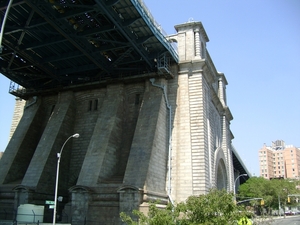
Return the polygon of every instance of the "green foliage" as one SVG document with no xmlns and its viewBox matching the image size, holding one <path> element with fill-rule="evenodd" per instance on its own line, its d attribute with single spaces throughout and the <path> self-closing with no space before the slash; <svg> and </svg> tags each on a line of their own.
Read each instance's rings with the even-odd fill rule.
<svg viewBox="0 0 300 225">
<path fill-rule="evenodd" d="M 296 188 L 297 182 L 293 180 L 285 179 L 276 179 L 268 180 L 262 177 L 253 177 L 249 179 L 239 187 L 239 196 L 242 196 L 246 198 L 263 198 L 265 203 L 265 207 L 269 208 L 278 209 L 279 201 L 283 207 L 287 204 L 288 194 L 300 194 L 299 190 Z M 255 205 L 259 205 L 259 201 L 253 201 L 252 204 Z"/>
<path fill-rule="evenodd" d="M 133 211 L 133 215 L 137 217 L 139 221 L 139 224 L 129 216 L 121 212 L 120 216 L 123 222 L 129 225 L 180 225 L 216 225 L 214 224 L 231 225 L 235 224 L 238 220 L 246 215 L 246 212 L 239 206 L 234 203 L 232 193 L 228 193 L 224 190 L 220 190 L 212 189 L 207 195 L 191 196 L 184 202 L 180 203 L 175 206 L 169 205 L 163 209 L 157 208 L 155 203 L 150 203 L 148 215 L 146 215 L 136 210 Z"/>
<path fill-rule="evenodd" d="M 133 210 L 132 214 L 138 218 L 139 218 L 139 223 L 135 221 L 128 215 L 123 212 L 119 214 L 122 220 L 122 221 L 129 225 L 138 225 L 136 224 L 143 225 L 177 225 L 175 217 L 179 217 L 179 212 L 173 209 L 173 208 L 170 204 L 165 208 L 164 209 L 156 207 L 156 203 L 150 203 L 149 208 L 148 216 L 147 216 L 143 213 L 137 210 Z"/>
<path fill-rule="evenodd" d="M 241 218 L 243 209 L 240 208 L 234 203 L 232 194 L 228 194 L 225 190 L 219 190 L 213 189 L 206 195 L 194 196 L 190 196 L 187 200 L 185 204 L 182 204 L 183 211 L 185 216 L 182 220 L 182 224 L 203 224 L 207 225 L 220 224 L 236 224 L 237 218 Z"/>
</svg>

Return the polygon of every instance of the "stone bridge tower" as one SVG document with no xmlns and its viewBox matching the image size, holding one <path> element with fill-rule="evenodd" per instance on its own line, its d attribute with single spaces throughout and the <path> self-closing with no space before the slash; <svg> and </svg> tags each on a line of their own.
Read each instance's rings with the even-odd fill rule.
<svg viewBox="0 0 300 225">
<path fill-rule="evenodd" d="M 224 74 L 217 72 L 206 48 L 206 44 L 209 40 L 201 22 L 189 22 L 175 26 L 177 34 L 169 37 L 170 39 L 177 42 L 179 58 L 178 74 L 174 80 L 169 81 L 170 97 L 177 96 L 174 102 L 174 117 L 172 133 L 172 157 L 171 180 L 171 197 L 177 201 L 185 200 L 188 196 L 202 194 L 208 192 L 210 188 L 215 187 L 232 191 L 233 181 L 233 166 L 231 146 L 231 142 L 233 136 L 230 130 L 230 123 L 232 116 L 230 111 L 226 104 L 226 88 L 227 82 Z"/>
<path fill-rule="evenodd" d="M 233 136 L 229 127 L 232 116 L 226 104 L 226 80 L 224 74 L 217 72 L 206 48 L 206 42 L 209 41 L 201 22 L 190 22 L 176 26 L 177 34 L 169 37 L 171 41 L 177 41 L 180 64 L 170 67 L 174 79 L 167 79 L 160 75 L 160 68 L 158 63 L 158 75 L 137 80 L 83 87 L 32 97 L 27 100 L 22 117 L 0 161 L 0 207 L 8 211 L 15 211 L 20 204 L 45 205 L 45 222 L 51 222 L 53 212 L 44 201 L 54 199 L 54 190 L 57 155 L 66 138 L 75 133 L 79 133 L 81 138 L 69 140 L 62 155 L 58 196 L 63 196 L 63 201 L 59 203 L 57 214 L 60 220 L 76 225 L 87 224 L 121 224 L 119 212 L 130 212 L 134 209 L 146 210 L 149 201 L 158 200 L 165 205 L 169 201 L 183 202 L 188 196 L 207 193 L 211 187 L 224 188 L 232 192 L 233 184 L 233 168 L 231 142 Z"/>
</svg>

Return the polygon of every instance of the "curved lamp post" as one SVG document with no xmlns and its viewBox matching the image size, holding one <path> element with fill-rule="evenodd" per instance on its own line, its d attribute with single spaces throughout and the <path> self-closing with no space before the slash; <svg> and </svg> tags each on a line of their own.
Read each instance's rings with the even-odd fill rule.
<svg viewBox="0 0 300 225">
<path fill-rule="evenodd" d="M 57 224 L 56 223 L 56 215 L 57 199 L 58 186 L 59 174 L 59 168 L 61 156 L 63 149 L 65 145 L 68 141 L 69 139 L 74 138 L 78 138 L 80 136 L 77 132 L 76 134 L 74 134 L 67 138 L 63 145 L 62 146 L 61 151 L 60 149 L 60 153 L 57 153 L 57 159 L 58 157 L 57 166 L 56 176 L 55 191 L 54 204 L 53 221 L 53 225 Z"/>
<path fill-rule="evenodd" d="M 236 183 L 238 179 L 242 176 L 249 176 L 246 174 L 241 174 L 235 179 L 234 184 L 234 200 L 236 200 L 235 195 L 236 197 Z"/>
<path fill-rule="evenodd" d="M 3 45 L 2 47 L 2 42 L 4 30 L 5 25 L 8 15 L 10 9 L 12 4 L 13 0 L 10 0 L 8 5 L 3 19 L 1 28 L 0 29 L 0 53 L 2 53 Z"/>
</svg>

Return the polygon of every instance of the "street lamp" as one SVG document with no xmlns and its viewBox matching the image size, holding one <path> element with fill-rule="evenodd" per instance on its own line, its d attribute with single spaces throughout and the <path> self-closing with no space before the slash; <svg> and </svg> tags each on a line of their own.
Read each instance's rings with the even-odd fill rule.
<svg viewBox="0 0 300 225">
<path fill-rule="evenodd" d="M 10 0 L 8 5 L 3 19 L 1 28 L 0 29 L 0 52 L 1 54 L 3 49 L 2 42 L 3 36 L 5 24 L 8 16 L 9 11 L 11 7 L 13 0 Z"/>
<path fill-rule="evenodd" d="M 234 184 L 234 197 L 235 199 L 236 191 L 236 183 L 238 179 L 242 176 L 249 176 L 246 174 L 241 174 L 235 179 Z"/>
<path fill-rule="evenodd" d="M 57 224 L 56 223 L 56 215 L 57 199 L 58 186 L 59 174 L 59 168 L 61 156 L 63 149 L 65 145 L 68 141 L 69 139 L 74 138 L 78 138 L 80 136 L 77 132 L 76 134 L 74 134 L 67 138 L 63 145 L 62 146 L 61 151 L 60 149 L 60 153 L 57 153 L 57 159 L 58 157 L 57 166 L 56 176 L 55 191 L 54 204 L 53 221 L 53 225 Z"/>
</svg>

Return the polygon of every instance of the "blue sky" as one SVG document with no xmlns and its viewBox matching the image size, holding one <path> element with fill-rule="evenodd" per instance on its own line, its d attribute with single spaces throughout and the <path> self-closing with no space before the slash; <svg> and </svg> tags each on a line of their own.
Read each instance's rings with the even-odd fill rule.
<svg viewBox="0 0 300 225">
<path fill-rule="evenodd" d="M 249 1 L 239 0 L 211 0 L 207 1 L 195 0 L 167 0 L 161 1 L 143 0 L 155 19 L 169 35 L 176 33 L 174 26 L 191 20 L 201 21 L 210 40 L 206 45 L 217 70 L 224 73 L 228 81 L 227 92 L 227 103 L 232 113 L 234 118 L 231 122 L 231 129 L 234 136 L 233 144 L 250 172 L 255 175 L 259 175 L 258 151 L 265 142 L 268 146 L 277 139 L 284 140 L 286 144 L 291 144 L 300 148 L 300 71 L 299 67 L 300 53 L 300 0 L 253 0 Z M 0 100 L 1 104 L 0 111 L 0 151 L 4 151 L 7 144 L 14 107 L 14 96 L 8 94 L 9 82 L 5 77 L 0 75 Z"/>
</svg>

